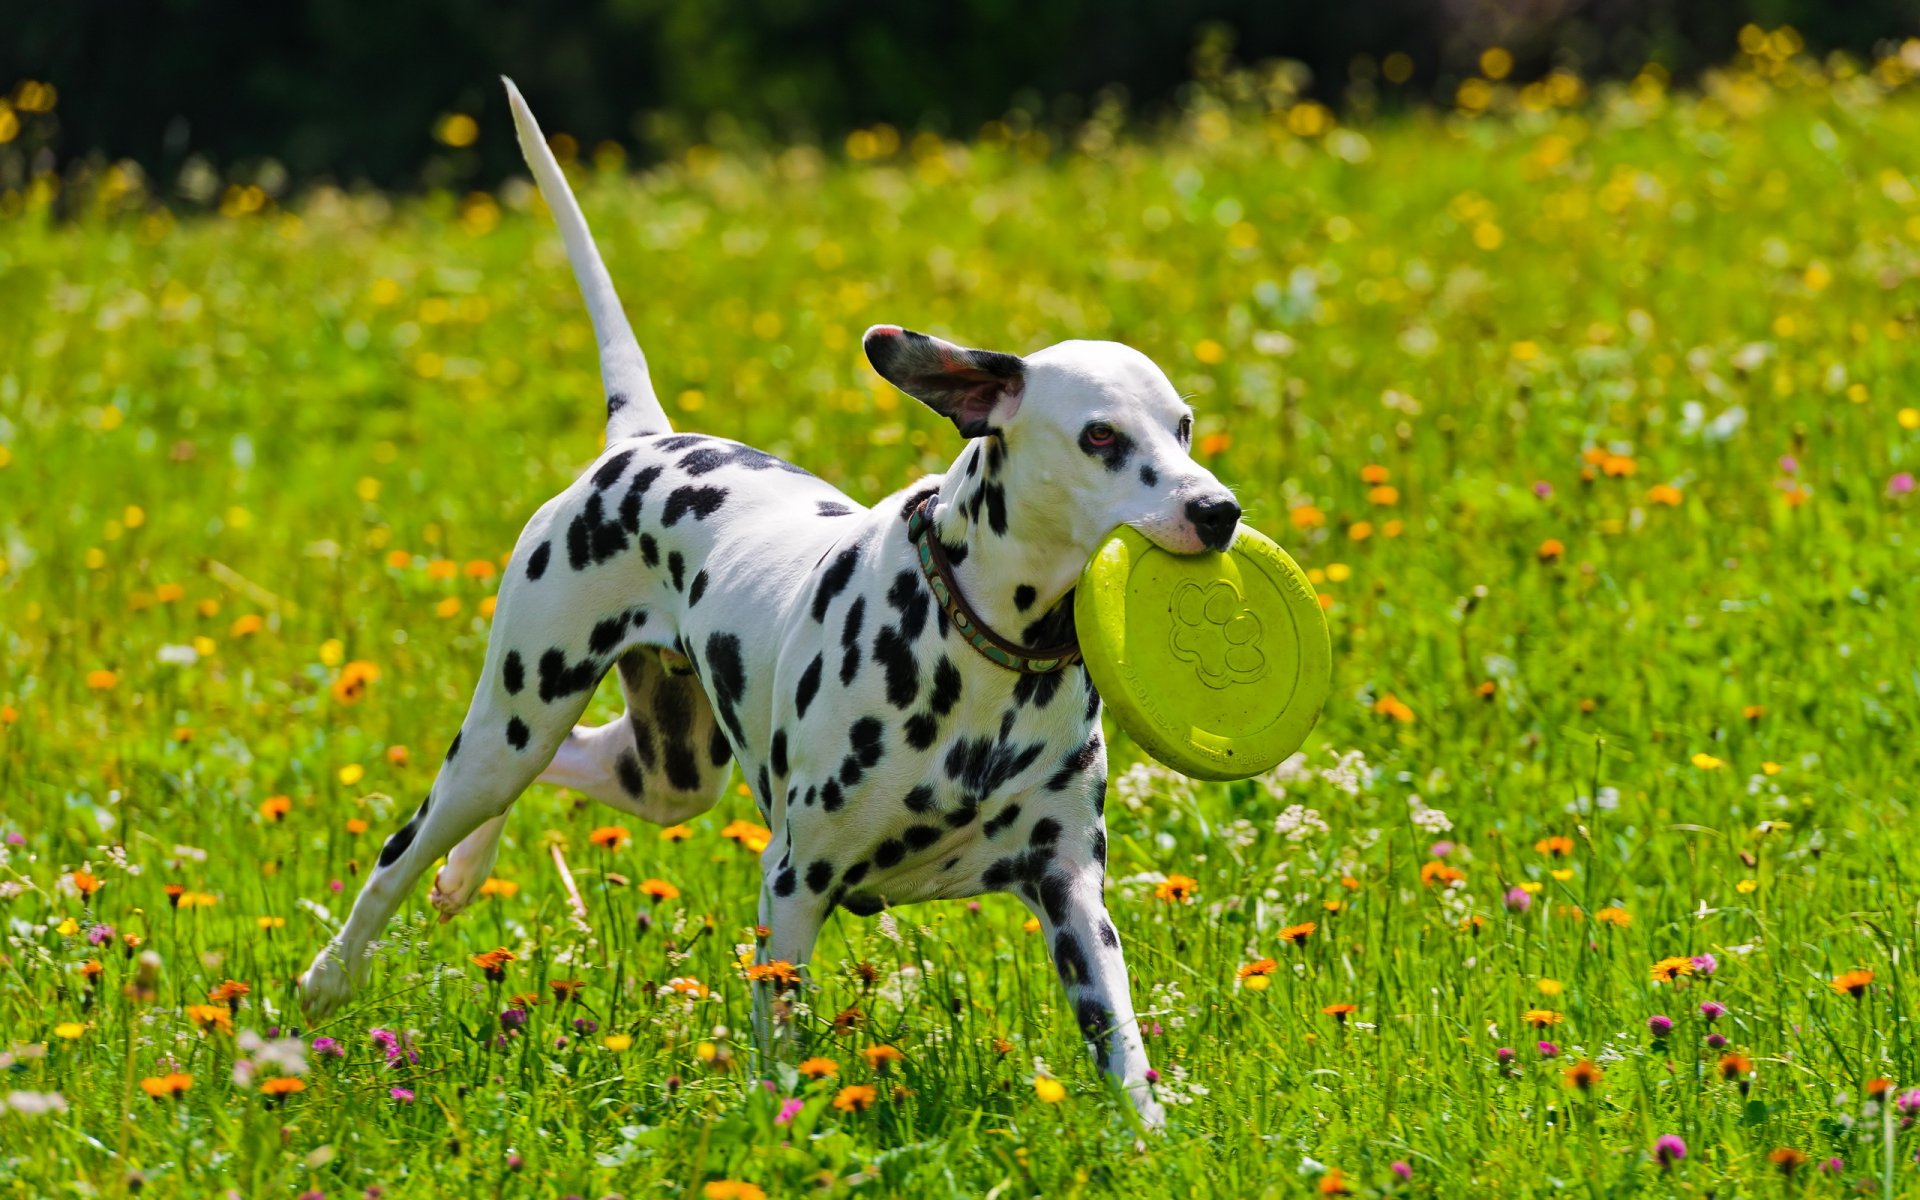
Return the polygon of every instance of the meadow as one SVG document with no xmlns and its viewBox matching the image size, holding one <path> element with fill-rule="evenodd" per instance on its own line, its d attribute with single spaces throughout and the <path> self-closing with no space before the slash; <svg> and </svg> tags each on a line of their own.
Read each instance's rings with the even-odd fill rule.
<svg viewBox="0 0 1920 1200">
<path fill-rule="evenodd" d="M 1302 755 L 1263 779 L 1195 786 L 1115 740 L 1108 882 L 1170 1125 L 1144 1138 L 1089 1063 L 1024 907 L 998 895 L 830 922 L 805 1010 L 806 1060 L 756 1073 L 748 1031 L 760 823 L 743 789 L 691 824 L 661 831 L 542 787 L 516 808 L 486 901 L 439 926 L 422 889 L 392 927 L 360 1001 L 318 1028 L 300 1018 L 294 978 L 345 911 L 380 843 L 424 795 L 477 676 L 500 566 L 522 522 L 596 454 L 602 417 L 592 337 L 551 222 L 524 183 L 462 196 L 224 188 L 213 212 L 168 211 L 118 167 L 62 198 L 44 177 L 0 200 L 0 1196 L 276 1197 L 1633 1195 L 1920 1195 L 1920 1045 L 1907 969 L 1920 949 L 1920 584 L 1915 575 L 1920 347 L 1920 43 L 1869 62 L 1811 58 L 1791 32 L 1750 30 L 1727 68 L 1679 90 L 1653 68 L 1624 83 L 1511 79 L 1498 53 L 1449 105 L 1353 122 L 1296 95 L 1285 71 L 1216 73 L 1167 122 L 1141 129 L 1106 108 L 1069 137 L 997 122 L 965 142 L 872 128 L 828 148 L 701 147 L 638 171 L 613 147 L 562 147 L 675 424 L 744 438 L 871 501 L 953 458 L 957 437 L 865 366 L 859 332 L 887 321 L 1018 353 L 1073 336 L 1123 339 L 1154 357 L 1197 408 L 1196 452 L 1312 575 L 1332 626 L 1335 690 Z M 451 123 L 442 138 L 511 137 Z M 609 683 L 590 720 L 620 711 Z"/>
</svg>

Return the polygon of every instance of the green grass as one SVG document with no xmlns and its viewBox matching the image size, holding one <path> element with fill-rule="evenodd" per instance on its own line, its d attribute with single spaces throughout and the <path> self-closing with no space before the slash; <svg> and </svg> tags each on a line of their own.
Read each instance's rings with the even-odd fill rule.
<svg viewBox="0 0 1920 1200">
<path fill-rule="evenodd" d="M 489 629 L 480 607 L 522 520 L 593 457 L 601 423 L 592 339 L 550 221 L 524 199 L 318 195 L 249 214 L 174 219 L 115 207 L 57 224 L 44 184 L 0 202 L 0 909 L 4 1090 L 62 1095 L 61 1112 L 0 1111 L 0 1195 L 113 1195 L 137 1172 L 148 1196 L 422 1196 L 699 1195 L 710 1180 L 749 1180 L 775 1195 L 1299 1195 L 1330 1184 L 1409 1195 L 1917 1193 L 1920 1134 L 1865 1096 L 1870 1079 L 1920 1086 L 1910 965 L 1920 944 L 1914 497 L 1894 493 L 1920 460 L 1920 184 L 1911 173 L 1920 102 L 1894 67 L 1850 78 L 1770 57 L 1679 95 L 1645 82 L 1539 112 L 1497 88 L 1491 115 L 1417 114 L 1302 138 L 1257 105 L 1200 99 L 1179 124 L 1066 149 L 990 137 L 858 162 L 810 151 L 696 156 L 646 173 L 582 176 L 583 200 L 677 423 L 761 444 L 872 500 L 957 452 L 946 424 L 885 388 L 859 358 L 858 332 L 886 320 L 1016 352 L 1075 336 L 1120 338 L 1151 354 L 1198 407 L 1200 451 L 1329 598 L 1335 689 L 1295 778 L 1201 787 L 1146 770 L 1116 781 L 1109 889 L 1172 1116 L 1144 1146 L 1086 1061 L 1041 943 L 1005 896 L 832 921 L 818 953 L 809 1049 L 840 1063 L 837 1082 L 752 1078 L 739 948 L 753 940 L 755 860 L 720 831 L 753 807 L 736 794 L 671 845 L 646 826 L 612 854 L 587 840 L 613 813 L 538 787 L 516 808 L 497 874 L 519 886 L 441 928 L 419 893 L 393 928 L 364 1001 L 321 1029 L 300 1028 L 293 980 L 349 903 L 382 837 L 418 802 L 463 711 Z M 234 1025 L 338 1039 L 344 1058 L 310 1054 L 303 1091 L 277 1101 L 233 1080 L 237 1036 L 197 1031 L 187 1009 L 228 978 L 249 984 Z M 585 979 L 577 1004 L 533 1006 L 524 1032 L 498 1038 L 509 996 Z M 571 923 L 552 848 L 561 847 L 588 901 L 591 932 Z M 1655 984 L 1655 960 L 1707 953 L 1718 973 Z M 343 661 L 382 672 L 356 705 L 332 695 Z M 1746 1088 L 1720 1078 L 1712 1030 L 1754 1063 Z M 875 1082 L 881 1099 L 863 1114 L 830 1107 L 839 1086 Z M 419 1060 L 388 1065 L 372 1028 L 409 1032 Z M 149 1100 L 140 1081 L 180 1072 L 193 1084 L 179 1100 Z M 498 946 L 518 955 L 495 986 L 468 959 Z M 1240 986 L 1236 969 L 1269 956 L 1280 966 L 1264 991 Z M 1524 1011 L 1562 1013 L 1545 1062 Z M 1168 872 L 1199 880 L 1191 904 L 1154 899 Z M 1669 1177 L 1650 1156 L 1662 1133 L 1690 1148 Z M 877 1079 L 859 1050 L 883 1043 L 906 1057 Z M 1857 1002 L 1829 985 L 1853 967 L 1876 973 Z M 1437 840 L 1461 882 L 1421 881 Z M 1066 1086 L 1058 1105 L 1035 1095 L 1037 1058 Z M 1587 1094 L 1562 1078 L 1583 1057 L 1605 1073 Z M 1813 1160 L 1784 1181 L 1768 1154 L 1784 1146 Z M 658 994 L 676 976 L 712 989 L 702 1001 Z M 654 876 L 683 894 L 650 906 L 636 885 Z M 214 903 L 172 909 L 168 883 Z M 1304 949 L 1279 931 L 1314 920 Z"/>
</svg>

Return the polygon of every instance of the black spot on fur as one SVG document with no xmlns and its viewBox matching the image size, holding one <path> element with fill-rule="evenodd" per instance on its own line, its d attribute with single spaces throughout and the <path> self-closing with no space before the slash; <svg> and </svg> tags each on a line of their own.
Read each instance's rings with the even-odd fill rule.
<svg viewBox="0 0 1920 1200">
<path fill-rule="evenodd" d="M 679 550 L 669 552 L 668 565 L 671 585 L 676 592 L 682 591 L 685 566 L 685 559 Z"/>
<path fill-rule="evenodd" d="M 738 443 L 725 442 L 715 445 L 707 445 L 686 455 L 679 461 L 679 465 L 687 474 L 698 477 L 727 466 L 738 466 L 755 471 L 775 469 L 803 475 L 809 474 L 805 470 L 758 449 Z"/>
<path fill-rule="evenodd" d="M 724 732 L 719 726 L 715 726 L 710 733 L 708 750 L 711 763 L 717 767 L 726 765 L 732 757 L 732 751 Z M 762 786 L 763 794 L 766 788 Z"/>
<path fill-rule="evenodd" d="M 923 813 L 933 810 L 934 804 L 934 793 L 931 787 L 920 785 L 909 791 L 903 799 L 904 806 L 911 811 Z"/>
<path fill-rule="evenodd" d="M 661 517 L 661 526 L 670 528 L 677 524 L 681 517 L 690 513 L 699 521 L 711 515 L 721 506 L 728 496 L 726 489 L 712 486 L 697 486 L 685 485 L 677 488 L 668 495 Z"/>
<path fill-rule="evenodd" d="M 642 795 L 644 788 L 644 776 L 634 752 L 624 752 L 618 757 L 616 765 L 621 785 L 628 795 L 638 797 Z"/>
<path fill-rule="evenodd" d="M 582 509 L 569 525 L 567 536 L 570 566 L 577 571 L 586 569 L 590 565 L 601 563 L 627 549 L 629 544 L 627 534 L 619 523 L 605 520 L 602 493 L 595 491 L 588 498 Z"/>
<path fill-rule="evenodd" d="M 796 871 L 790 867 L 779 873 L 774 883 L 773 888 L 775 894 L 782 897 L 791 896 L 796 889 Z"/>
<path fill-rule="evenodd" d="M 593 689 L 605 671 L 605 665 L 590 656 L 570 666 L 564 649 L 552 648 L 543 653 L 539 663 L 539 698 L 546 704 L 562 697 Z"/>
<path fill-rule="evenodd" d="M 873 860 L 875 865 L 884 870 L 896 865 L 904 856 L 906 849 L 903 843 L 894 839 L 886 839 L 874 850 Z"/>
<path fill-rule="evenodd" d="M 938 827 L 923 825 L 913 825 L 903 832 L 902 839 L 910 850 L 918 852 L 927 849 L 937 842 L 942 835 L 942 831 Z"/>
<path fill-rule="evenodd" d="M 1117 472 L 1123 469 L 1130 457 L 1134 442 L 1127 434 L 1113 429 L 1110 441 L 1103 445 L 1097 445 L 1091 440 L 1090 425 L 1080 433 L 1078 444 L 1085 453 L 1102 461 L 1110 472 Z"/>
<path fill-rule="evenodd" d="M 704 594 L 709 581 L 708 573 L 703 569 L 694 576 L 688 594 L 688 604 L 689 608 L 697 605 Z"/>
<path fill-rule="evenodd" d="M 892 625 L 882 626 L 873 643 L 872 650 L 874 658 L 885 670 L 888 701 L 896 708 L 905 709 L 913 704 L 919 694 L 919 667 L 910 642 Z"/>
<path fill-rule="evenodd" d="M 938 733 L 938 721 L 932 714 L 920 713 L 908 718 L 903 727 L 909 744 L 914 749 L 924 750 L 931 747 Z"/>
<path fill-rule="evenodd" d="M 657 567 L 659 563 L 659 550 L 657 540 L 650 534 L 641 534 L 640 539 L 640 546 L 644 564 L 650 568 Z"/>
<path fill-rule="evenodd" d="M 526 569 L 526 577 L 530 580 L 539 580 L 543 575 L 550 560 L 552 547 L 550 542 L 544 541 L 534 549 L 527 560 Z"/>
<path fill-rule="evenodd" d="M 1016 821 L 1022 813 L 1019 804 L 1010 803 L 982 826 L 982 833 L 989 838 L 993 837 Z"/>
<path fill-rule="evenodd" d="M 841 906 L 854 915 L 863 917 L 877 914 L 886 907 L 885 901 L 880 897 L 857 896 L 849 896 L 841 901 Z"/>
<path fill-rule="evenodd" d="M 606 410 L 609 418 L 625 407 L 627 400 L 624 394 L 616 391 L 609 394 L 606 403 Z"/>
<path fill-rule="evenodd" d="M 663 471 L 658 464 L 644 467 L 634 475 L 620 504 L 619 519 L 622 526 L 630 533 L 638 533 L 639 529 L 642 499 L 646 492 Z M 643 554 L 645 546 L 643 541 Z"/>
<path fill-rule="evenodd" d="M 1041 901 L 1050 921 L 1057 926 L 1065 920 L 1068 904 L 1068 877 L 1056 871 L 1049 871 L 1041 879 L 1039 889 Z"/>
<path fill-rule="evenodd" d="M 852 507 L 832 501 L 816 501 L 817 514 L 822 517 L 836 517 L 854 515 L 859 511 Z"/>
<path fill-rule="evenodd" d="M 610 457 L 595 470 L 591 478 L 592 485 L 597 489 L 606 489 L 612 487 L 623 475 L 634 454 L 633 449 L 626 449 Z"/>
<path fill-rule="evenodd" d="M 820 801 L 824 811 L 836 811 L 845 803 L 845 798 L 838 781 L 829 779 L 820 788 Z"/>
<path fill-rule="evenodd" d="M 527 747 L 530 739 L 530 731 L 527 725 L 518 717 L 512 717 L 507 725 L 506 738 L 516 751 L 523 750 Z"/>
<path fill-rule="evenodd" d="M 1120 943 L 1117 933 L 1110 921 L 1103 921 L 1099 924 L 1097 932 L 1102 943 L 1109 948 L 1118 948 Z"/>
<path fill-rule="evenodd" d="M 1017 704 L 1031 704 L 1037 708 L 1045 708 L 1059 691 L 1063 679 L 1060 671 L 1043 673 L 1024 673 L 1016 682 L 1013 692 L 1013 696 Z"/>
<path fill-rule="evenodd" d="M 1056 938 L 1054 949 L 1055 964 L 1064 984 L 1070 988 L 1086 984 L 1092 979 L 1087 958 L 1078 941 L 1069 930 L 1061 930 Z"/>
<path fill-rule="evenodd" d="M 1059 770 L 1047 781 L 1046 788 L 1051 791 L 1062 791 L 1069 787 L 1076 777 L 1090 768 L 1099 759 L 1102 745 L 1097 729 L 1083 744 L 1067 756 Z"/>
<path fill-rule="evenodd" d="M 1139 477 L 1144 486 L 1153 487 L 1158 484 L 1158 475 L 1151 465 L 1143 463 L 1140 468 Z"/>
<path fill-rule="evenodd" d="M 665 770 L 670 784 L 677 790 L 689 791 L 702 786 L 702 775 L 689 737 L 694 716 L 692 687 L 686 680 L 672 680 L 656 689 L 654 715 L 661 739 Z"/>
<path fill-rule="evenodd" d="M 1013 601 L 1017 610 L 1023 613 L 1029 609 L 1037 598 L 1037 591 L 1032 585 L 1022 584 L 1017 586 L 1013 594 Z"/>
<path fill-rule="evenodd" d="M 1071 590 L 1050 612 L 1028 625 L 1022 633 L 1021 640 L 1023 644 L 1032 647 L 1050 647 L 1075 640 L 1075 632 L 1072 596 Z"/>
<path fill-rule="evenodd" d="M 931 605 L 930 593 L 923 583 L 922 575 L 918 571 L 904 570 L 898 573 L 887 594 L 888 604 L 900 613 L 898 625 L 901 636 L 908 642 L 916 641 L 924 630 Z"/>
<path fill-rule="evenodd" d="M 389 867 L 402 856 L 413 841 L 417 833 L 416 822 L 411 819 L 387 840 L 379 856 L 378 862 L 380 867 Z"/>
<path fill-rule="evenodd" d="M 938 489 L 934 487 L 929 487 L 910 494 L 905 500 L 900 511 L 900 519 L 903 523 L 908 522 L 919 507 L 926 499 L 937 494 Z"/>
<path fill-rule="evenodd" d="M 729 633 L 715 633 L 708 638 L 705 654 L 709 673 L 708 681 L 721 716 L 736 743 L 743 745 L 747 742 L 736 709 L 744 697 L 746 679 L 739 637 Z"/>
<path fill-rule="evenodd" d="M 849 582 L 858 562 L 860 551 L 859 545 L 853 545 L 840 552 L 822 575 L 813 600 L 812 615 L 815 622 L 824 622 L 829 606 Z"/>
<path fill-rule="evenodd" d="M 462 733 L 457 731 L 455 736 L 452 740 L 446 753 L 445 758 L 445 762 L 451 762 L 458 753 L 460 749 L 462 740 Z"/>
<path fill-rule="evenodd" d="M 844 886 L 851 887 L 855 886 L 863 880 L 870 871 L 870 864 L 863 860 L 854 864 L 847 869 L 842 877 Z"/>
<path fill-rule="evenodd" d="M 881 720 L 868 716 L 856 720 L 849 730 L 850 741 L 861 763 L 866 766 L 871 766 L 878 762 L 883 750 L 884 726 Z"/>
<path fill-rule="evenodd" d="M 771 741 L 769 761 L 774 775 L 785 776 L 788 772 L 788 741 L 786 731 L 783 729 L 776 731 Z"/>
<path fill-rule="evenodd" d="M 807 710 L 818 691 L 823 669 L 823 657 L 817 653 L 802 674 L 797 686 L 795 704 L 796 718 L 804 718 Z"/>
<path fill-rule="evenodd" d="M 984 496 L 989 528 L 998 536 L 1004 536 L 1008 530 L 1008 518 L 1004 489 L 999 483 L 982 483 L 981 491 Z"/>
<path fill-rule="evenodd" d="M 509 694 L 517 694 L 523 689 L 525 682 L 524 664 L 518 651 L 510 651 L 504 661 L 502 671 L 503 684 Z"/>
<path fill-rule="evenodd" d="M 623 613 L 597 622 L 589 636 L 589 649 L 596 654 L 607 654 L 616 648 L 623 639 L 630 619 L 628 614 Z"/>
<path fill-rule="evenodd" d="M 1083 996 L 1076 1003 L 1076 1017 L 1084 1037 L 1095 1054 L 1103 1060 L 1109 1055 L 1114 1022 L 1113 1013 L 1107 1006 L 1090 996 Z"/>
<path fill-rule="evenodd" d="M 1060 821 L 1050 817 L 1045 817 L 1036 822 L 1030 832 L 1029 839 L 1030 845 L 1037 847 L 1052 845 L 1057 841 L 1061 833 Z"/>
<path fill-rule="evenodd" d="M 958 740 L 949 751 L 945 761 L 946 774 L 977 801 L 989 795 L 1024 771 L 1045 747 L 1044 742 L 1036 742 L 1018 750 L 1004 742 L 984 737 Z"/>
<path fill-rule="evenodd" d="M 659 451 L 672 453 L 713 440 L 708 435 L 693 433 L 681 433 L 661 437 L 653 443 L 653 447 Z"/>
<path fill-rule="evenodd" d="M 843 653 L 839 676 L 843 686 L 850 685 L 859 670 L 861 658 L 859 642 L 865 611 L 865 596 L 856 596 L 849 607 L 844 621 L 841 638 Z"/>
<path fill-rule="evenodd" d="M 816 860 L 808 868 L 806 879 L 809 889 L 816 894 L 823 894 L 832 883 L 833 871 L 831 863 L 826 860 Z"/>
<path fill-rule="evenodd" d="M 942 656 L 934 671 L 934 689 L 930 702 L 935 715 L 946 715 L 953 707 L 960 695 L 963 681 L 961 673 L 949 658 Z"/>
<path fill-rule="evenodd" d="M 1093 860 L 1104 868 L 1106 860 L 1107 846 L 1107 837 L 1104 829 L 1095 828 L 1090 838 L 1090 852 Z"/>
</svg>

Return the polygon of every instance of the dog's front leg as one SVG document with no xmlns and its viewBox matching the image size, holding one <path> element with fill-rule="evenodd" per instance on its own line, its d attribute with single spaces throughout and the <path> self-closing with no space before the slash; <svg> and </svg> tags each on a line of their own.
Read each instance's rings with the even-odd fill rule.
<svg viewBox="0 0 1920 1200">
<path fill-rule="evenodd" d="M 1019 893 L 1042 922 L 1055 963 L 1077 1021 L 1098 1066 L 1123 1084 L 1145 1126 L 1158 1130 L 1164 1123 L 1164 1110 L 1154 1096 L 1149 1078 L 1149 1065 L 1131 999 L 1128 975 L 1118 935 L 1109 917 L 1103 898 L 1104 867 L 1097 862 L 1071 866 L 1058 861 L 1035 886 L 1022 887 Z"/>
<path fill-rule="evenodd" d="M 790 982 L 777 971 L 754 985 L 754 1027 L 758 1069 L 763 1073 L 776 1061 L 796 1047 L 791 1007 L 803 994 L 805 971 L 826 914 L 819 898 L 805 893 L 805 889 L 789 889 L 797 894 L 780 895 L 779 881 L 785 863 L 769 866 L 761 891 L 758 923 L 769 932 L 761 941 L 755 960 L 759 965 L 786 964 L 799 974 L 799 982 Z"/>
</svg>

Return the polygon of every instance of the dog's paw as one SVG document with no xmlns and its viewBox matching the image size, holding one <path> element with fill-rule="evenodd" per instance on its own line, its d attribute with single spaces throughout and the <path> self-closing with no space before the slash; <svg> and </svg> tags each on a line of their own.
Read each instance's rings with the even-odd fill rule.
<svg viewBox="0 0 1920 1200">
<path fill-rule="evenodd" d="M 354 981 L 340 951 L 330 944 L 319 952 L 301 981 L 300 1006 L 308 1021 L 320 1021 L 333 1014 L 350 998 L 354 990 Z"/>
<path fill-rule="evenodd" d="M 1164 1107 L 1154 1098 L 1148 1085 L 1143 1082 L 1132 1086 L 1134 1105 L 1141 1124 L 1147 1131 L 1155 1133 L 1162 1132 L 1166 1124 L 1166 1115 Z"/>
<path fill-rule="evenodd" d="M 429 902 L 438 910 L 443 924 L 473 903 L 491 872 L 497 855 L 502 820 L 497 818 L 485 823 L 454 847 L 443 866 L 436 874 Z"/>
<path fill-rule="evenodd" d="M 439 913 L 439 921 L 444 924 L 450 921 L 472 903 L 486 877 L 483 872 L 478 878 L 471 878 L 455 869 L 454 863 L 450 862 L 436 874 L 429 901 Z"/>
</svg>

